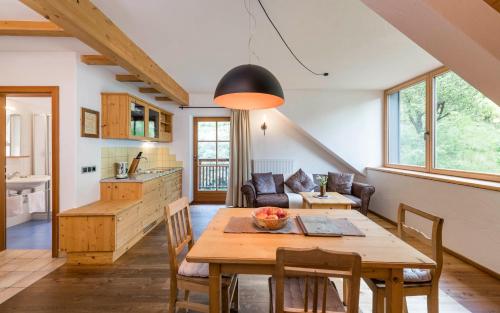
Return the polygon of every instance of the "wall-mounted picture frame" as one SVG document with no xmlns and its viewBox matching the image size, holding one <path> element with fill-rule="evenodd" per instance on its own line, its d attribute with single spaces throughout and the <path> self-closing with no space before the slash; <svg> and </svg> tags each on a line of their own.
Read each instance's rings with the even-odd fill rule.
<svg viewBox="0 0 500 313">
<path fill-rule="evenodd" d="M 99 138 L 100 136 L 99 130 L 100 126 L 99 117 L 99 112 L 89 109 L 81 107 L 81 137 Z"/>
</svg>

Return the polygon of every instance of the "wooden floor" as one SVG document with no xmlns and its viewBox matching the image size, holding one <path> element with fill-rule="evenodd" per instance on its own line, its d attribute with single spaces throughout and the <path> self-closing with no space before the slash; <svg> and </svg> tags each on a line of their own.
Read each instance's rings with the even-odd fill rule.
<svg viewBox="0 0 500 313">
<path fill-rule="evenodd" d="M 42 312 L 60 313 L 113 312 L 167 312 L 169 275 L 165 233 L 164 226 L 159 226 L 149 234 L 114 264 L 109 266 L 74 266 L 64 265 L 0 305 L 0 313 Z M 450 255 L 446 255 L 443 275 L 441 281 L 441 292 L 440 305 L 442 313 L 473 312 L 500 312 L 500 282 Z M 245 275 L 240 278 L 240 312 L 268 312 L 268 293 L 266 277 Z M 218 206 L 193 206 L 192 210 L 193 224 L 197 238 L 215 213 Z M 364 287 L 360 301 L 363 312 L 370 312 L 371 295 Z M 409 302 L 409 312 L 425 312 L 425 301 L 417 299 Z M 395 227 L 373 216 L 373 219 L 393 232 Z M 199 297 L 206 301 L 206 297 Z"/>
</svg>

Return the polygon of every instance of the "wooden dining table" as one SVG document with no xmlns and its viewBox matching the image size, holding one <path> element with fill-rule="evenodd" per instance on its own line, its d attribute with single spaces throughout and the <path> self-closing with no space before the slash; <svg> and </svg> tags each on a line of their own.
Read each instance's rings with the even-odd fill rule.
<svg viewBox="0 0 500 313">
<path fill-rule="evenodd" d="M 291 215 L 304 214 L 326 214 L 335 218 L 346 218 L 366 235 L 362 237 L 347 236 L 337 237 L 316 237 L 299 234 L 251 233 L 225 233 L 224 230 L 231 217 L 247 217 L 251 215 L 252 209 L 246 208 L 220 208 L 205 230 L 186 256 L 187 262 L 209 263 L 209 304 L 211 313 L 219 313 L 221 308 L 221 273 L 227 273 L 263 275 L 273 275 L 276 261 L 276 251 L 278 247 L 303 248 L 311 248 L 318 247 L 332 251 L 355 252 L 362 257 L 362 276 L 366 278 L 374 278 L 386 281 L 386 312 L 403 312 L 403 268 L 433 269 L 437 264 L 428 257 L 355 210 L 295 209 L 287 210 Z"/>
</svg>

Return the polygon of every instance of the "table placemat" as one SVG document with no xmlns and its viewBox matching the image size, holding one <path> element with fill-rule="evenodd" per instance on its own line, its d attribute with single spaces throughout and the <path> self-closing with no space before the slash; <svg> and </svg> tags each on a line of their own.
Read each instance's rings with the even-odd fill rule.
<svg viewBox="0 0 500 313">
<path fill-rule="evenodd" d="M 335 218 L 325 215 L 300 215 L 296 218 L 299 226 L 305 235 L 310 236 L 334 237 L 347 236 L 356 236 L 363 237 L 366 235 L 362 232 L 353 224 L 346 218 Z"/>
<path fill-rule="evenodd" d="M 281 229 L 277 230 L 268 230 L 257 227 L 254 223 L 252 217 L 231 217 L 228 223 L 224 229 L 224 233 L 264 233 L 287 234 L 303 234 L 303 233 L 297 222 L 295 217 L 290 217 L 288 222 L 286 226 Z"/>
</svg>

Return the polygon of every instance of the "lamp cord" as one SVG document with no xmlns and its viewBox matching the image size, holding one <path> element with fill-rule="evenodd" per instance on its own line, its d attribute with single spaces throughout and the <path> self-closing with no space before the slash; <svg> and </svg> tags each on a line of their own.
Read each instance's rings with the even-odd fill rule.
<svg viewBox="0 0 500 313">
<path fill-rule="evenodd" d="M 260 5 L 267 18 L 279 36 L 281 40 L 295 59 L 300 65 L 310 72 L 315 75 L 322 76 L 328 76 L 329 74 L 328 72 L 320 73 L 315 72 L 313 71 L 302 62 L 296 55 L 289 46 L 276 26 L 270 17 L 262 3 L 261 0 L 257 0 Z"/>
<path fill-rule="evenodd" d="M 247 11 L 249 19 L 248 20 L 248 29 L 249 33 L 248 46 L 248 63 L 251 64 L 252 62 L 252 55 L 259 63 L 260 59 L 253 49 L 253 44 L 254 30 L 256 26 L 256 20 L 255 16 L 252 11 L 251 4 L 251 0 L 244 0 L 245 7 Z"/>
</svg>

